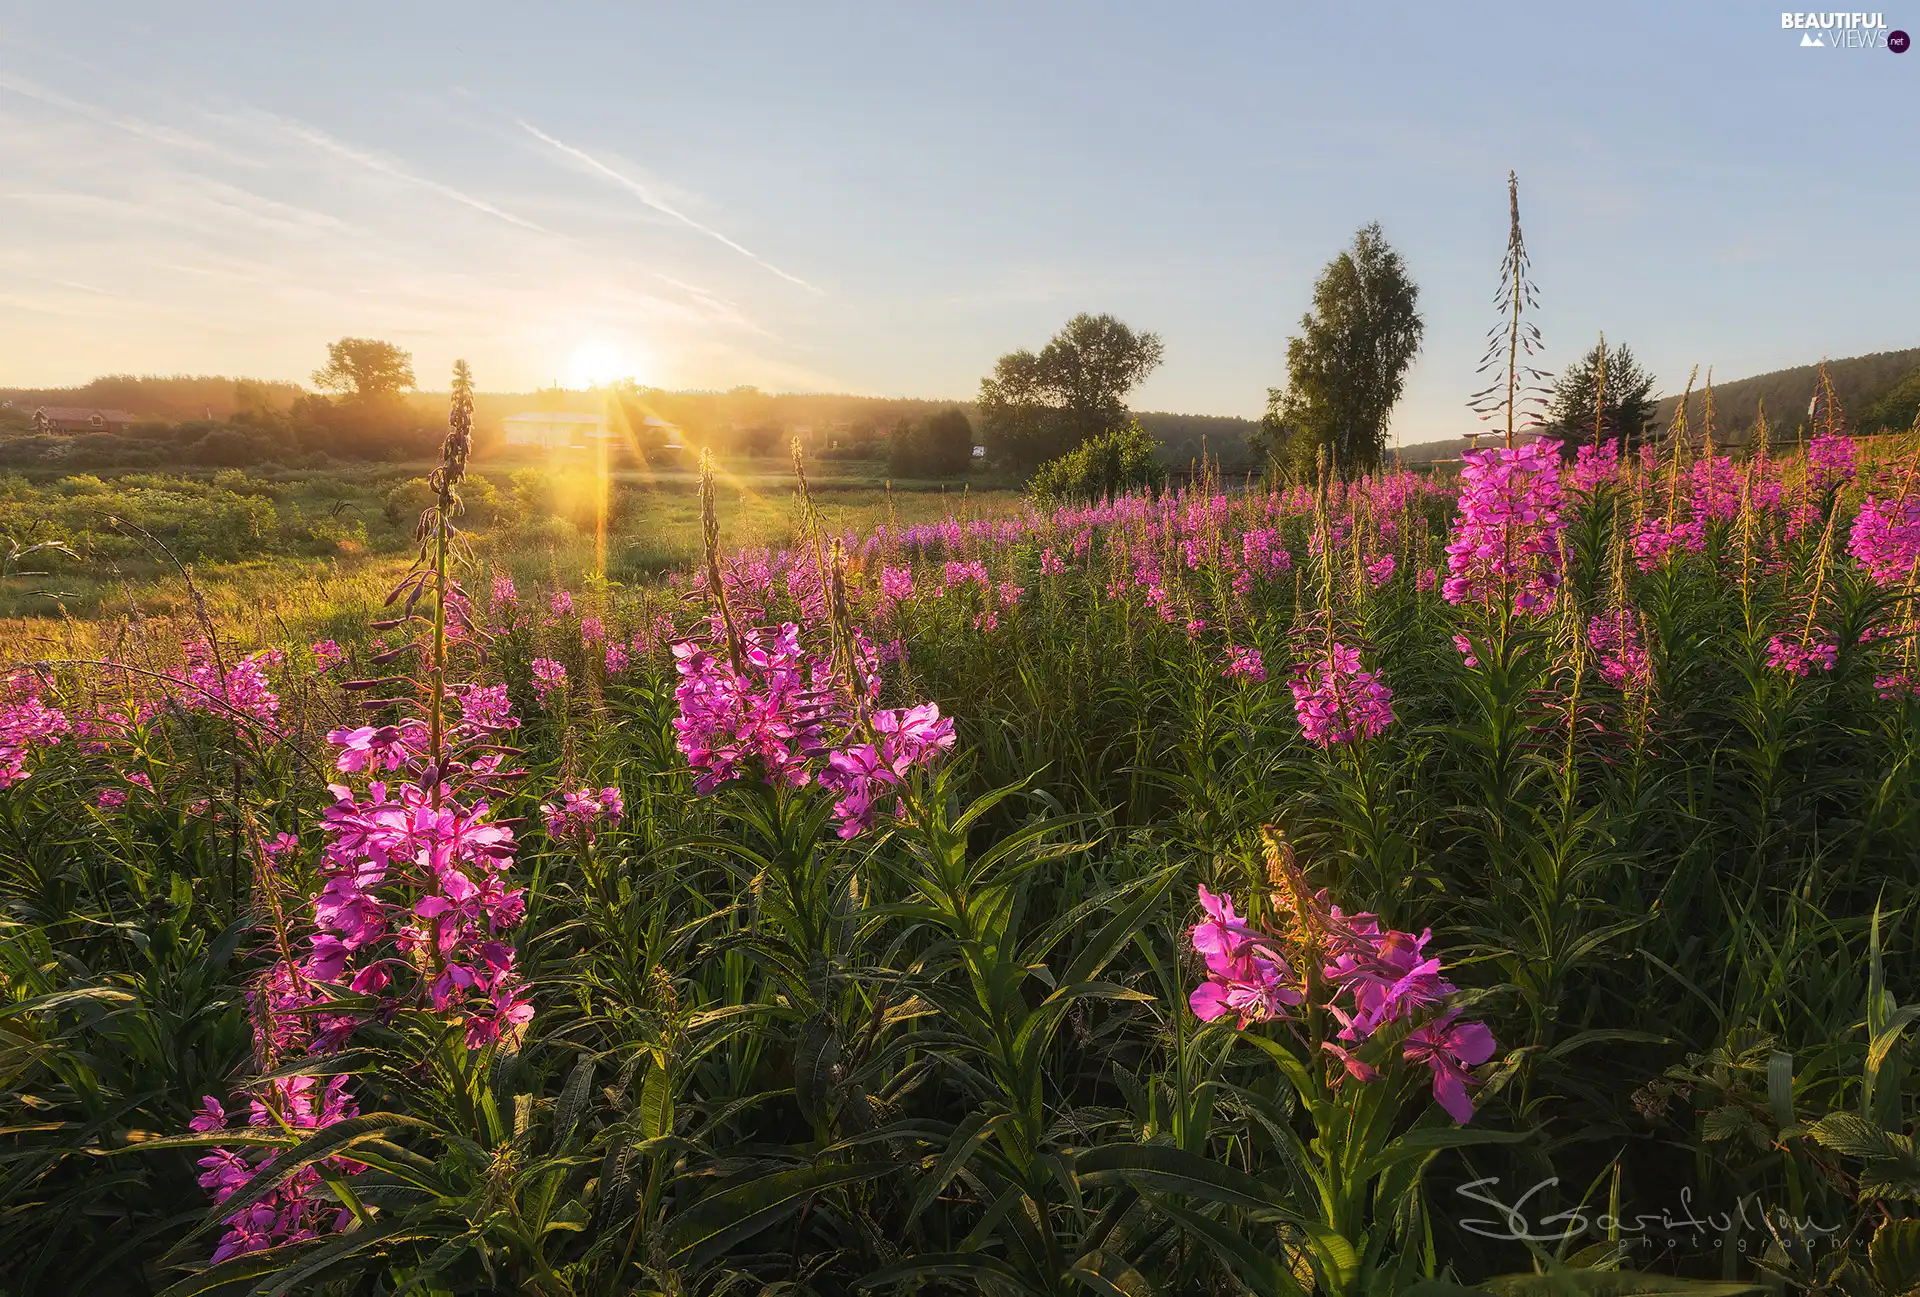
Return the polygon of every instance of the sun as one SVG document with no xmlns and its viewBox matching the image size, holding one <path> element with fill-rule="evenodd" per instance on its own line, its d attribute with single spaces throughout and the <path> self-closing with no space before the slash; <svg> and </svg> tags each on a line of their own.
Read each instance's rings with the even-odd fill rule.
<svg viewBox="0 0 1920 1297">
<path fill-rule="evenodd" d="M 644 347 L 630 340 L 615 340 L 607 338 L 592 338 L 579 343 L 568 357 L 567 386 L 575 388 L 594 388 L 627 379 L 645 383 L 648 357 Z"/>
</svg>

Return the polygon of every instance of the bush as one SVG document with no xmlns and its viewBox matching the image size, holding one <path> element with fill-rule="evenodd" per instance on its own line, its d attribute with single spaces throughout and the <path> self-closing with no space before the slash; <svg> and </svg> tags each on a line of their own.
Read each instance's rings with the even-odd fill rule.
<svg viewBox="0 0 1920 1297">
<path fill-rule="evenodd" d="M 1093 503 L 1130 492 L 1157 491 L 1165 484 L 1165 471 L 1158 458 L 1159 443 L 1135 421 L 1088 440 L 1075 449 L 1041 466 L 1029 484 L 1030 492 L 1042 503 Z"/>
<path fill-rule="evenodd" d="M 889 449 L 889 471 L 897 476 L 923 478 L 963 477 L 971 466 L 974 431 L 967 414 L 956 406 L 900 427 L 893 435 Z"/>
</svg>

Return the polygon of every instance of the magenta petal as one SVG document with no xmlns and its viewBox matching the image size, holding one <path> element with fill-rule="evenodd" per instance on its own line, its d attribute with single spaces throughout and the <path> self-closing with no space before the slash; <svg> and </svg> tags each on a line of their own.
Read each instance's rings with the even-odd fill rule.
<svg viewBox="0 0 1920 1297">
<path fill-rule="evenodd" d="M 1225 988 L 1218 983 L 1209 981 L 1201 984 L 1190 994 L 1190 1006 L 1198 1018 L 1210 1022 L 1229 1012 Z"/>
<path fill-rule="evenodd" d="M 1460 1023 L 1452 1029 L 1447 1044 L 1454 1056 L 1469 1066 L 1486 1062 L 1494 1053 L 1496 1046 L 1495 1038 L 1485 1024 L 1477 1022 Z"/>
<path fill-rule="evenodd" d="M 1474 1106 L 1469 1095 L 1464 1074 L 1443 1066 L 1436 1066 L 1434 1070 L 1433 1091 L 1434 1097 L 1456 1122 L 1462 1125 L 1469 1124 L 1474 1114 Z"/>
</svg>

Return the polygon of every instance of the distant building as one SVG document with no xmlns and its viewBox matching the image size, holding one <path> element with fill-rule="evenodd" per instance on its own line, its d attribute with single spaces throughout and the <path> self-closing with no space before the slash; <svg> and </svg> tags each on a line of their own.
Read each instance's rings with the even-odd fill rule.
<svg viewBox="0 0 1920 1297">
<path fill-rule="evenodd" d="M 681 427 L 654 416 L 648 416 L 643 421 L 643 426 L 651 435 L 660 437 L 663 443 L 659 449 L 675 452 L 684 451 Z"/>
<path fill-rule="evenodd" d="M 592 442 L 607 440 L 615 435 L 609 428 L 604 415 L 563 412 L 528 412 L 508 416 L 502 421 L 504 443 L 509 446 L 535 446 L 550 449 L 584 448 Z"/>
<path fill-rule="evenodd" d="M 136 421 L 135 416 L 123 410 L 80 407 L 41 406 L 32 413 L 35 431 L 42 434 L 98 432 L 122 432 Z"/>
<path fill-rule="evenodd" d="M 625 440 L 621 427 L 610 424 L 605 415 L 568 412 L 528 412 L 507 416 L 502 422 L 504 445 L 540 447 L 551 450 L 585 449 L 603 442 L 619 443 Z M 677 454 L 685 450 L 679 425 L 648 415 L 636 431 L 644 431 L 646 442 L 658 441 L 660 450 Z"/>
</svg>

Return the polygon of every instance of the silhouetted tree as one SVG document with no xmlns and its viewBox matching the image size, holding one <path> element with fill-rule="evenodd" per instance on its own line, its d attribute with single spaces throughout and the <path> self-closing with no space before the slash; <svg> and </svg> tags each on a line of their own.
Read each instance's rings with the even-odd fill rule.
<svg viewBox="0 0 1920 1297">
<path fill-rule="evenodd" d="M 1370 470 L 1380 463 L 1390 412 L 1402 393 L 1405 375 L 1418 350 L 1424 326 L 1416 307 L 1418 292 L 1400 255 L 1386 243 L 1378 223 L 1361 228 L 1351 245 L 1326 266 L 1315 285 L 1312 310 L 1301 319 L 1302 334 L 1289 339 L 1287 352 L 1288 386 L 1269 390 L 1268 412 L 1262 423 L 1274 454 L 1308 467 L 1325 446 L 1343 476 Z"/>
<path fill-rule="evenodd" d="M 997 463 L 1023 472 L 1127 421 L 1126 395 L 1162 363 L 1164 348 L 1157 334 L 1135 331 L 1110 314 L 1076 316 L 1037 354 L 1023 349 L 1003 356 L 981 386 L 978 405 L 985 442 Z"/>
<path fill-rule="evenodd" d="M 1642 369 L 1626 345 L 1607 346 L 1603 338 L 1586 355 L 1569 366 L 1556 381 L 1550 393 L 1544 424 L 1548 431 L 1570 449 L 1594 441 L 1597 398 L 1603 439 L 1624 438 L 1629 449 L 1638 447 L 1656 406 L 1651 394 L 1656 380 Z M 1604 396 L 1599 396 L 1604 356 Z"/>
<path fill-rule="evenodd" d="M 312 374 L 314 385 L 324 391 L 342 392 L 364 402 L 395 396 L 414 386 L 415 380 L 409 353 L 388 342 L 348 337 L 328 345 L 328 362 Z"/>
<path fill-rule="evenodd" d="M 956 406 L 896 428 L 889 447 L 889 471 L 899 477 L 950 478 L 965 476 L 972 463 L 973 427 L 965 412 Z"/>
</svg>

